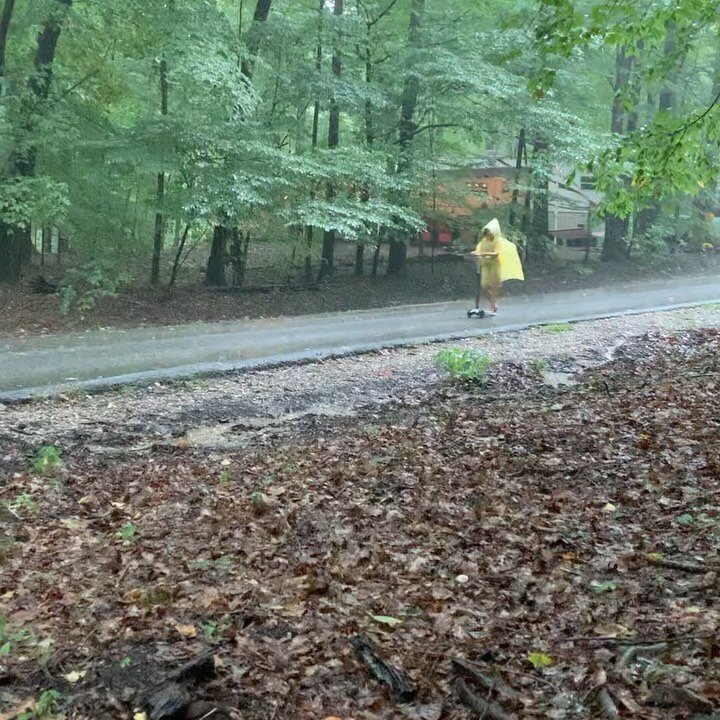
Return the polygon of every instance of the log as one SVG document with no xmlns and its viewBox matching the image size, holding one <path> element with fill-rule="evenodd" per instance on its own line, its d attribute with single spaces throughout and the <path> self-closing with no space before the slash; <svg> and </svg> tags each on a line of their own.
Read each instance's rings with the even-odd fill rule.
<svg viewBox="0 0 720 720">
<path fill-rule="evenodd" d="M 410 702 L 415 698 L 417 691 L 406 675 L 402 671 L 383 660 L 371 644 L 368 639 L 362 636 L 356 636 L 350 640 L 357 653 L 378 680 L 390 688 L 393 694 L 402 702 Z"/>
</svg>

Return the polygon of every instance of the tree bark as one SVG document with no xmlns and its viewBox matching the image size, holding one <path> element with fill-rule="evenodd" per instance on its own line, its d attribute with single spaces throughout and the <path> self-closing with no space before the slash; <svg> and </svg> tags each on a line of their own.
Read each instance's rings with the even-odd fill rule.
<svg viewBox="0 0 720 720">
<path fill-rule="evenodd" d="M 397 168 L 398 174 L 402 174 L 408 170 L 411 164 L 411 149 L 412 141 L 417 131 L 415 116 L 418 98 L 420 81 L 418 75 L 411 71 L 405 79 L 402 97 L 399 127 L 399 158 Z M 402 238 L 395 236 L 390 241 L 388 264 L 388 275 L 400 275 L 404 268 L 407 252 L 406 238 Z M 421 22 L 425 6 L 425 0 L 412 0 L 410 15 L 408 42 L 409 48 L 415 48 L 419 45 Z"/>
<path fill-rule="evenodd" d="M 55 0 L 56 7 L 42 29 L 37 38 L 34 62 L 34 72 L 28 83 L 27 91 L 23 98 L 23 112 L 25 116 L 22 128 L 23 133 L 30 139 L 24 152 L 15 151 L 11 159 L 10 174 L 16 177 L 31 177 L 35 175 L 37 150 L 31 138 L 37 123 L 37 116 L 42 110 L 51 89 L 55 56 L 63 22 L 72 4 L 72 0 Z M 0 220 L 0 281 L 13 282 L 18 280 L 25 268 L 29 265 L 32 255 L 32 244 L 29 227 L 13 227 Z M 12 15 L 13 4 L 6 1 L 0 23 L 0 33 L 5 22 L 5 45 Z"/>
<path fill-rule="evenodd" d="M 165 219 L 163 207 L 165 196 L 165 174 L 162 170 L 157 177 L 156 203 L 158 209 L 156 213 L 155 222 L 154 244 L 151 271 L 151 285 L 157 285 L 160 280 L 160 266 L 164 240 Z M 167 62 L 164 58 L 160 62 L 159 69 L 160 81 L 161 115 L 165 118 L 168 114 L 168 67 Z"/>
<path fill-rule="evenodd" d="M 336 229 L 324 230 L 321 264 L 319 279 L 323 279 L 334 270 L 334 249 L 336 238 Z M 330 104 L 328 127 L 328 149 L 336 149 L 339 145 L 340 117 L 340 108 L 336 97 L 333 97 Z M 342 53 L 341 48 L 342 38 L 338 36 L 335 41 L 332 59 L 332 71 L 335 78 L 339 80 L 342 75 Z M 335 0 L 333 13 L 337 18 L 342 17 L 344 10 L 344 0 Z M 335 197 L 335 189 L 330 183 L 327 188 L 326 197 L 329 202 Z"/>
</svg>

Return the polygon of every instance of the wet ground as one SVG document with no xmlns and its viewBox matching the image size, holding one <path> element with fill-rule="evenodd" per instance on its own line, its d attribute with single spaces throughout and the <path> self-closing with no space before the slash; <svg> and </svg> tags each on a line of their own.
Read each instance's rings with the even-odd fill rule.
<svg viewBox="0 0 720 720">
<path fill-rule="evenodd" d="M 462 337 L 471 337 L 535 325 L 601 317 L 716 301 L 720 298 L 720 275 L 632 284 L 552 294 L 508 298 L 497 317 L 470 321 L 465 315 L 472 301 L 408 306 L 371 310 L 286 318 L 105 331 L 5 340 L 0 343 L 0 400 L 17 399 L 87 387 L 115 385 L 136 381 L 168 380 L 333 356 L 407 344 Z"/>
</svg>

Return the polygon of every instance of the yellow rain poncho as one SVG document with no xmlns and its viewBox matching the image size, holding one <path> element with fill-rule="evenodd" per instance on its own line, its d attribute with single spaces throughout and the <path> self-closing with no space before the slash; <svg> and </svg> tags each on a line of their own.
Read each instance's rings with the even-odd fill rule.
<svg viewBox="0 0 720 720">
<path fill-rule="evenodd" d="M 524 274 L 521 262 L 516 246 L 502 235 L 498 219 L 492 219 L 483 229 L 483 235 L 473 254 L 479 255 L 485 253 L 498 253 L 496 258 L 480 258 L 479 270 L 481 274 L 481 287 L 489 287 L 498 286 L 509 279 L 524 280 Z M 489 231 L 492 239 L 485 237 L 485 230 Z"/>
</svg>

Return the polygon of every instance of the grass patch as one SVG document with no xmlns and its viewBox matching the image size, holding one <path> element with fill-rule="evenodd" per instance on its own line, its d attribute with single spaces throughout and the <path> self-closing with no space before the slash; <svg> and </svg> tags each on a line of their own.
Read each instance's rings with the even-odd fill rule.
<svg viewBox="0 0 720 720">
<path fill-rule="evenodd" d="M 447 371 L 451 379 L 467 382 L 483 382 L 491 365 L 491 359 L 486 355 L 475 350 L 460 348 L 448 348 L 439 352 L 435 357 L 435 362 Z"/>
<path fill-rule="evenodd" d="M 550 333 L 561 333 L 573 331 L 574 327 L 571 323 L 552 323 L 554 324 L 549 324 L 542 327 L 543 332 Z"/>
</svg>

